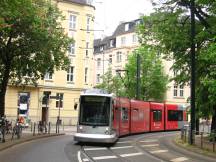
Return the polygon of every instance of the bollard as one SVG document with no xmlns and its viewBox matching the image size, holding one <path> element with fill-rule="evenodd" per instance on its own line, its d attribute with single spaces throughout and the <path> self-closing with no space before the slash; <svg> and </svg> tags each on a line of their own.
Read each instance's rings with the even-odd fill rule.
<svg viewBox="0 0 216 162">
<path fill-rule="evenodd" d="M 35 136 L 36 123 L 34 122 L 33 132 L 33 136 Z"/>
<path fill-rule="evenodd" d="M 184 138 L 184 128 L 182 128 L 181 131 L 181 139 L 183 142 Z"/>
<path fill-rule="evenodd" d="M 201 132 L 201 150 L 203 147 L 203 132 Z"/>
<path fill-rule="evenodd" d="M 48 134 L 50 134 L 51 127 L 51 123 L 49 121 L 48 126 Z"/>
<path fill-rule="evenodd" d="M 31 133 L 33 129 L 32 126 L 33 128 L 32 123 L 31 121 L 31 123 Z"/>
<path fill-rule="evenodd" d="M 57 121 L 56 123 L 56 135 L 57 133 Z"/>
<path fill-rule="evenodd" d="M 216 133 L 214 131 L 213 136 L 213 152 L 215 152 L 215 143 Z"/>
<path fill-rule="evenodd" d="M 5 126 L 3 126 L 2 129 L 2 143 L 6 142 L 5 141 Z"/>
<path fill-rule="evenodd" d="M 62 127 L 63 125 L 63 132 L 64 130 L 64 121 Z"/>
</svg>

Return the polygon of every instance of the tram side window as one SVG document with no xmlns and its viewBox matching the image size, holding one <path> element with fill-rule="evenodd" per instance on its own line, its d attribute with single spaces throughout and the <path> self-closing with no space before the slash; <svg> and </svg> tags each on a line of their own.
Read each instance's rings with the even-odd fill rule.
<svg viewBox="0 0 216 162">
<path fill-rule="evenodd" d="M 183 111 L 179 110 L 168 110 L 168 121 L 183 121 Z"/>
<path fill-rule="evenodd" d="M 162 121 L 162 111 L 160 110 L 153 110 L 153 120 L 154 122 L 161 121 Z"/>
<path fill-rule="evenodd" d="M 121 115 L 122 121 L 124 121 L 128 120 L 128 109 L 126 108 L 122 108 Z"/>
</svg>

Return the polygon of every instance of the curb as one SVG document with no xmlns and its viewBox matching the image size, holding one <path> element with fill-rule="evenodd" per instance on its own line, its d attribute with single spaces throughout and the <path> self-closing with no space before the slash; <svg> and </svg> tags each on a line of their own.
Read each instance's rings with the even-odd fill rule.
<svg viewBox="0 0 216 162">
<path fill-rule="evenodd" d="M 58 134 L 46 134 L 31 136 L 25 137 L 18 140 L 10 141 L 3 143 L 0 144 L 0 151 L 2 151 L 14 146 L 17 145 L 25 143 L 31 141 L 43 138 L 53 137 L 58 136 L 65 135 L 65 133 L 60 133 Z"/>
<path fill-rule="evenodd" d="M 193 145 L 192 146 L 190 145 L 186 145 L 183 143 L 179 143 L 177 140 L 179 139 L 175 138 L 174 137 L 173 142 L 176 146 L 181 148 L 185 150 L 191 151 L 191 152 L 205 156 L 205 157 L 216 158 L 216 153 L 210 152 L 211 151 L 201 149 Z"/>
</svg>

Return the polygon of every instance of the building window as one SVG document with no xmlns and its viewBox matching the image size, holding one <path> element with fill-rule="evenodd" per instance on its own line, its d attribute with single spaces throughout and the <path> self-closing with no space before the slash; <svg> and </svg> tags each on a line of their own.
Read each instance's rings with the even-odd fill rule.
<svg viewBox="0 0 216 162">
<path fill-rule="evenodd" d="M 112 64 L 112 55 L 109 55 L 109 63 Z"/>
<path fill-rule="evenodd" d="M 137 41 L 137 35 L 135 34 L 133 34 L 132 39 L 133 43 L 136 43 Z"/>
<path fill-rule="evenodd" d="M 88 57 L 88 54 L 89 50 L 88 52 L 89 46 L 89 42 L 86 42 L 86 57 Z"/>
<path fill-rule="evenodd" d="M 88 16 L 87 19 L 87 26 L 86 27 L 88 33 L 90 29 L 90 23 L 91 17 Z"/>
<path fill-rule="evenodd" d="M 85 83 L 89 82 L 88 81 L 87 79 L 88 75 L 88 68 L 85 68 Z"/>
<path fill-rule="evenodd" d="M 180 97 L 183 97 L 184 95 L 184 86 L 182 85 L 179 86 L 180 92 Z"/>
<path fill-rule="evenodd" d="M 103 46 L 100 46 L 100 51 L 103 51 Z"/>
<path fill-rule="evenodd" d="M 173 90 L 174 94 L 173 92 L 174 97 L 184 97 L 184 85 L 180 85 L 174 84 L 174 92 Z"/>
<path fill-rule="evenodd" d="M 52 77 L 52 73 L 48 72 L 46 72 L 44 78 L 46 80 L 52 80 L 53 78 Z"/>
<path fill-rule="evenodd" d="M 114 40 L 110 40 L 110 47 L 114 47 Z"/>
<path fill-rule="evenodd" d="M 121 37 L 121 45 L 125 45 L 126 43 L 126 37 Z"/>
<path fill-rule="evenodd" d="M 74 67 L 72 66 L 68 69 L 67 74 L 67 81 L 69 82 L 73 82 L 74 80 Z"/>
<path fill-rule="evenodd" d="M 100 68 L 101 64 L 101 59 L 99 57 L 97 60 L 97 68 Z"/>
<path fill-rule="evenodd" d="M 70 45 L 68 49 L 69 56 L 70 55 L 75 55 L 75 43 L 74 43 L 70 44 Z"/>
<path fill-rule="evenodd" d="M 129 29 L 129 24 L 127 24 L 129 23 L 125 24 L 125 31 L 128 31 Z"/>
<path fill-rule="evenodd" d="M 100 83 L 100 74 L 97 74 L 96 82 L 99 83 Z"/>
<path fill-rule="evenodd" d="M 56 108 L 62 108 L 63 106 L 63 93 L 57 93 L 56 96 L 57 96 L 56 101 Z"/>
<path fill-rule="evenodd" d="M 173 92 L 174 97 L 177 97 L 178 91 L 178 87 L 176 83 L 174 86 L 174 94 Z"/>
<path fill-rule="evenodd" d="M 116 57 L 117 64 L 118 63 L 122 61 L 122 53 L 121 52 L 117 52 Z"/>
<path fill-rule="evenodd" d="M 70 15 L 69 18 L 69 29 L 74 30 L 76 29 L 76 21 L 77 17 L 74 15 Z"/>
</svg>

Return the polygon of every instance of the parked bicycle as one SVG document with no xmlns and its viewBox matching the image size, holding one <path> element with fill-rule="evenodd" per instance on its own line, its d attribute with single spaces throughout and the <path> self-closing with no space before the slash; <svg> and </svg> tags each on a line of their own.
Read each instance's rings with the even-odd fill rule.
<svg viewBox="0 0 216 162">
<path fill-rule="evenodd" d="M 22 127 L 20 123 L 18 121 L 18 119 L 14 126 L 12 132 L 12 140 L 14 137 L 15 134 L 19 140 L 20 136 L 21 138 L 22 131 Z"/>
<path fill-rule="evenodd" d="M 2 116 L 0 119 L 0 141 L 5 142 L 5 132 L 6 120 L 6 116 Z"/>
</svg>

